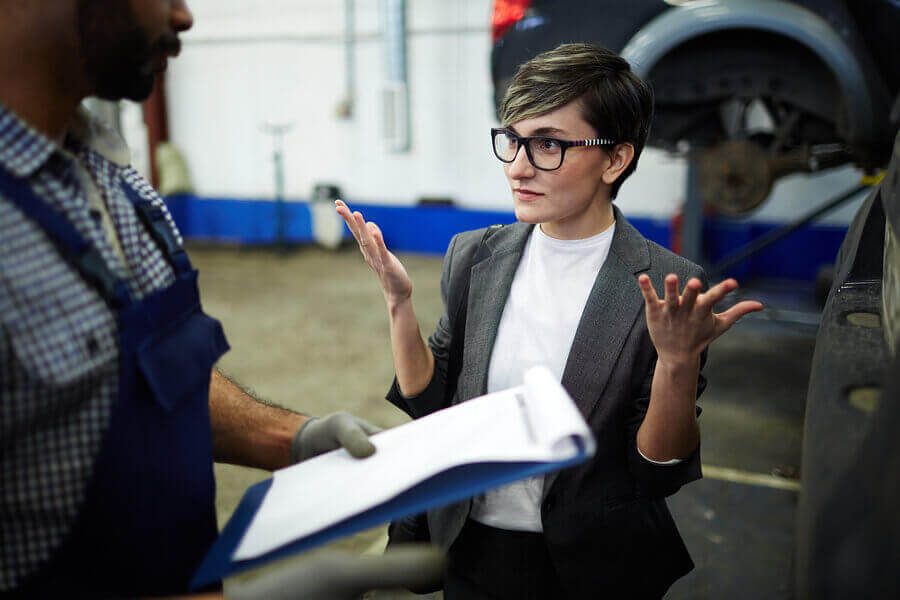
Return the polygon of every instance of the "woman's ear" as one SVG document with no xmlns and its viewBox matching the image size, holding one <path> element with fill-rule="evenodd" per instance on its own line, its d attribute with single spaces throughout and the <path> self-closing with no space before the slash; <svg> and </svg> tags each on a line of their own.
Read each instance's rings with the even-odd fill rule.
<svg viewBox="0 0 900 600">
<path fill-rule="evenodd" d="M 618 178 L 628 167 L 634 159 L 634 148 L 632 144 L 628 143 L 622 143 L 616 145 L 609 153 L 611 161 L 609 166 L 602 176 L 604 183 L 612 185 Z"/>
</svg>

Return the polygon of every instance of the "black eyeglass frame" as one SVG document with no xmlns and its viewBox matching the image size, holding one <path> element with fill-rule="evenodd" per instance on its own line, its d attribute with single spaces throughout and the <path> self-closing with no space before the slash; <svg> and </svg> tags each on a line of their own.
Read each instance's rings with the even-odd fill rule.
<svg viewBox="0 0 900 600">
<path fill-rule="evenodd" d="M 524 137 L 507 128 L 491 128 L 492 149 L 495 155 L 501 162 L 509 164 L 516 160 L 519 150 L 524 146 L 528 160 L 534 168 L 544 171 L 556 171 L 563 165 L 566 149 L 573 147 L 603 147 L 614 146 L 617 142 L 608 138 L 599 138 L 580 140 L 566 140 L 545 136 L 534 136 Z M 561 151 L 559 165 L 553 168 L 545 168 L 537 165 L 531 152 L 530 144 L 531 140 L 547 140 L 559 144 Z M 495 141 L 497 134 L 503 134 L 516 138 L 518 145 L 516 153 L 510 161 L 503 158 L 497 153 Z"/>
</svg>

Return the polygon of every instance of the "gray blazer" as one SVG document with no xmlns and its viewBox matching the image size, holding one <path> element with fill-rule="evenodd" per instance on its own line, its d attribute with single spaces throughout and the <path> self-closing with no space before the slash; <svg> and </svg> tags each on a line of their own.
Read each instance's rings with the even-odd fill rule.
<svg viewBox="0 0 900 600">
<path fill-rule="evenodd" d="M 608 257 L 598 274 L 579 323 L 561 381 L 576 403 L 597 438 L 597 455 L 586 463 L 546 476 L 541 510 L 545 539 L 558 572 L 571 598 L 660 597 L 676 579 L 694 567 L 663 499 L 685 484 L 701 477 L 699 449 L 678 465 L 657 465 L 644 460 L 637 451 L 636 434 L 648 407 L 656 353 L 647 331 L 643 299 L 637 283 L 638 274 L 647 272 L 660 295 L 666 274 L 677 273 L 681 285 L 694 275 L 707 285 L 703 269 L 641 236 L 615 208 L 616 228 Z M 534 226 L 518 223 L 500 229 L 486 240 L 487 257 L 472 266 L 461 370 L 454 398 L 445 398 L 448 356 L 454 329 L 447 299 L 456 297 L 485 230 L 463 232 L 453 238 L 444 259 L 441 288 L 445 311 L 428 343 L 435 358 L 435 374 L 426 389 L 415 397 L 403 399 L 395 383 L 387 397 L 396 404 L 409 406 L 410 415 L 416 418 L 486 393 L 489 362 L 501 317 L 526 241 Z M 449 549 L 469 515 L 471 500 L 428 512 L 432 543 Z M 701 374 L 698 393 L 706 386 Z"/>
</svg>

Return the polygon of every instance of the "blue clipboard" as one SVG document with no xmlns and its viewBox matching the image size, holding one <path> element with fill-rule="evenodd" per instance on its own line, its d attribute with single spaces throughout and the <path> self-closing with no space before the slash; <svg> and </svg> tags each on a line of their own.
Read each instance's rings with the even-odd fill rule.
<svg viewBox="0 0 900 600">
<path fill-rule="evenodd" d="M 419 513 L 471 497 L 488 489 L 517 480 L 569 467 L 586 460 L 589 456 L 579 442 L 579 454 L 570 460 L 559 462 L 490 462 L 462 465 L 449 469 L 423 481 L 389 500 L 336 523 L 329 527 L 253 559 L 234 561 L 232 556 L 272 484 L 272 478 L 249 487 L 236 510 L 200 565 L 191 582 L 192 590 L 220 581 L 231 575 L 261 566 L 271 561 L 305 551 L 338 538 L 344 537 L 399 518 Z"/>
</svg>

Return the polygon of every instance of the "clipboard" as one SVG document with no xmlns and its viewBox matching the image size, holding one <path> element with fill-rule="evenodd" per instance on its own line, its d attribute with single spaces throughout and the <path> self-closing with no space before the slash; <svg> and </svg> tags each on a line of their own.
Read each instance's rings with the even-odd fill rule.
<svg viewBox="0 0 900 600">
<path fill-rule="evenodd" d="M 352 458 L 340 449 L 277 472 L 274 477 L 251 486 L 195 573 L 191 585 L 194 590 L 224 578 L 406 516 L 460 501 L 504 484 L 573 466 L 590 458 L 596 449 L 593 437 L 573 401 L 546 369 L 538 366 L 527 373 L 525 386 L 483 396 L 373 436 L 381 464 Z M 317 489 L 311 482 L 321 483 L 326 478 L 366 492 L 348 500 L 346 488 L 332 492 L 335 500 L 307 498 L 307 510 L 292 505 L 291 498 L 307 496 L 302 492 Z M 425 454 L 414 469 L 410 466 L 419 456 L 404 449 L 421 435 L 432 454 Z M 379 468 L 392 470 L 388 489 L 380 490 Z M 490 433 L 490 439 L 484 440 L 484 430 Z M 513 418 L 517 410 L 522 419 Z"/>
</svg>

